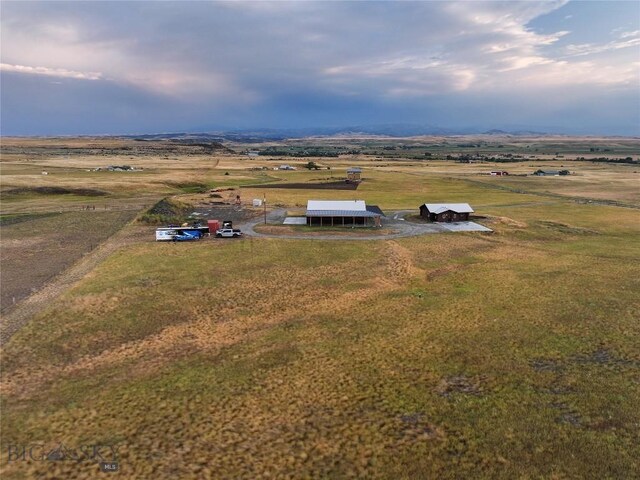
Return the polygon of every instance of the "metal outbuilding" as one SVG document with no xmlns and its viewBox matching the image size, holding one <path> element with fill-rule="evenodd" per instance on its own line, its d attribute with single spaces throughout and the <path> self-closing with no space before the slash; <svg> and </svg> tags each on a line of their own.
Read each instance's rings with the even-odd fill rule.
<svg viewBox="0 0 640 480">
<path fill-rule="evenodd" d="M 365 200 L 343 201 L 309 200 L 306 211 L 307 225 L 332 226 L 380 226 L 381 211 L 372 211 L 367 208 Z"/>
<path fill-rule="evenodd" d="M 533 173 L 533 175 L 540 176 L 552 176 L 569 175 L 570 172 L 567 170 L 545 170 L 539 169 Z"/>
</svg>

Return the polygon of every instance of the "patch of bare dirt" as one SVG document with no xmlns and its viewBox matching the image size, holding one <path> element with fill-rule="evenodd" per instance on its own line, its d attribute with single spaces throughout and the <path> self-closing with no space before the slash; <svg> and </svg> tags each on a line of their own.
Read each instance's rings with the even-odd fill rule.
<svg viewBox="0 0 640 480">
<path fill-rule="evenodd" d="M 131 226 L 122 230 L 103 243 L 99 243 L 100 237 L 85 236 L 85 240 L 96 241 L 89 253 L 81 258 L 68 269 L 63 270 L 81 255 L 82 251 L 60 249 L 39 251 L 38 254 L 46 253 L 50 263 L 39 264 L 35 263 L 31 269 L 24 269 L 22 262 L 28 253 L 22 252 L 15 253 L 7 262 L 3 262 L 2 275 L 8 274 L 4 266 L 8 263 L 11 265 L 16 262 L 21 269 L 22 275 L 18 274 L 14 267 L 9 271 L 15 275 L 10 277 L 14 287 L 24 290 L 30 288 L 27 292 L 32 294 L 8 312 L 3 314 L 0 325 L 0 345 L 4 345 L 25 323 L 49 306 L 53 301 L 82 278 L 115 251 L 129 244 L 140 241 L 146 233 L 146 229 Z M 50 271 L 50 277 L 44 279 L 41 283 L 51 280 L 39 290 L 33 287 L 34 283 L 42 279 L 34 273 Z M 78 242 L 81 247 L 88 248 L 86 243 Z M 6 284 L 3 280 L 3 297 L 5 294 Z M 65 241 L 71 243 L 72 239 L 61 239 L 61 243 Z M 126 212 L 130 214 L 123 219 L 130 218 L 132 212 Z M 12 293 L 17 290 L 7 290 Z"/>
<path fill-rule="evenodd" d="M 190 213 L 197 213 L 196 218 L 200 219 L 204 222 L 209 219 L 216 219 L 222 221 L 230 220 L 237 225 L 249 220 L 257 217 L 263 214 L 263 209 L 244 206 L 238 206 L 234 204 L 235 195 L 227 195 L 226 199 L 221 201 L 217 200 L 199 199 Z"/>
<path fill-rule="evenodd" d="M 40 187 L 19 187 L 3 191 L 3 195 L 37 194 L 46 195 L 66 195 L 70 194 L 84 196 L 103 196 L 108 195 L 108 192 L 96 189 L 82 188 L 69 188 L 54 186 L 44 186 Z"/>
<path fill-rule="evenodd" d="M 291 183 L 277 184 L 269 183 L 265 184 L 251 185 L 250 188 L 261 188 L 284 189 L 306 189 L 319 190 L 327 189 L 334 190 L 357 190 L 359 183 L 349 183 L 345 181 L 339 182 L 306 183 Z"/>
<path fill-rule="evenodd" d="M 2 248 L 0 252 L 0 294 L 1 312 L 6 315 L 22 301 L 39 290 L 48 282 L 52 281 L 57 275 L 94 250 L 106 239 L 134 217 L 135 211 L 108 211 L 106 212 L 69 212 L 51 216 L 33 216 L 32 220 L 24 219 L 17 223 L 2 226 Z"/>
<path fill-rule="evenodd" d="M 455 375 L 457 376 L 452 376 L 442 379 L 436 390 L 441 396 L 448 397 L 457 394 L 480 395 L 483 391 L 480 379 L 468 377 L 464 375 Z"/>
</svg>

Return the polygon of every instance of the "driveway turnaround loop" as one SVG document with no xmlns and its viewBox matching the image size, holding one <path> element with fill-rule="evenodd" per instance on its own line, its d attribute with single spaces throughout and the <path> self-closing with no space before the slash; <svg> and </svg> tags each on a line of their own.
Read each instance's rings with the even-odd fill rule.
<svg viewBox="0 0 640 480">
<path fill-rule="evenodd" d="M 263 218 L 254 219 L 241 225 L 240 228 L 246 236 L 268 238 L 310 239 L 327 240 L 387 240 L 391 239 L 424 235 L 424 234 L 443 233 L 451 232 L 452 231 L 436 223 L 415 223 L 406 221 L 403 216 L 413 212 L 410 210 L 395 211 L 384 219 L 384 226 L 392 229 L 398 232 L 385 235 L 369 235 L 348 237 L 348 236 L 328 233 L 321 235 L 314 235 L 296 234 L 292 235 L 255 232 L 254 227 L 264 222 Z M 286 209 L 277 209 L 268 213 L 267 218 L 267 224 L 281 224 L 286 216 Z M 458 222 L 471 224 L 472 222 Z"/>
</svg>

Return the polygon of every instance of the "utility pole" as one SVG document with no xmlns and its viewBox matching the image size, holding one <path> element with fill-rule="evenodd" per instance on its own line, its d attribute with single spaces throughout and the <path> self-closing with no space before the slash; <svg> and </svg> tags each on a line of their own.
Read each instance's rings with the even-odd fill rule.
<svg viewBox="0 0 640 480">
<path fill-rule="evenodd" d="M 264 223 L 266 226 L 267 222 L 267 218 L 266 203 L 266 194 L 263 194 L 263 199 L 264 217 Z"/>
</svg>

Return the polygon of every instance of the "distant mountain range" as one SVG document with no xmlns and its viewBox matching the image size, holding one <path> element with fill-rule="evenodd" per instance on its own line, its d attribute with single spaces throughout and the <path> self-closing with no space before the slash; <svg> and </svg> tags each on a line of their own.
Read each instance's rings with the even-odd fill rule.
<svg viewBox="0 0 640 480">
<path fill-rule="evenodd" d="M 501 135 L 524 136 L 531 136 L 548 135 L 552 135 L 547 132 L 536 131 L 532 130 L 520 130 L 506 131 L 498 129 L 493 129 L 482 132 L 482 134 L 487 135 Z"/>
<path fill-rule="evenodd" d="M 150 140 L 167 139 L 185 141 L 215 141 L 219 142 L 224 140 L 245 142 L 249 143 L 254 142 L 285 140 L 286 139 L 325 136 L 360 136 L 409 137 L 427 135 L 447 136 L 452 135 L 512 135 L 517 136 L 540 135 L 546 135 L 546 132 L 527 130 L 521 130 L 509 131 L 497 129 L 488 130 L 474 127 L 460 128 L 450 128 L 428 125 L 402 124 L 382 124 L 380 125 L 361 125 L 341 127 L 328 127 L 285 129 L 269 129 L 265 128 L 255 129 L 223 130 L 204 133 L 192 133 L 184 132 L 132 135 L 124 136 L 128 138 L 133 138 L 143 140 Z"/>
</svg>

